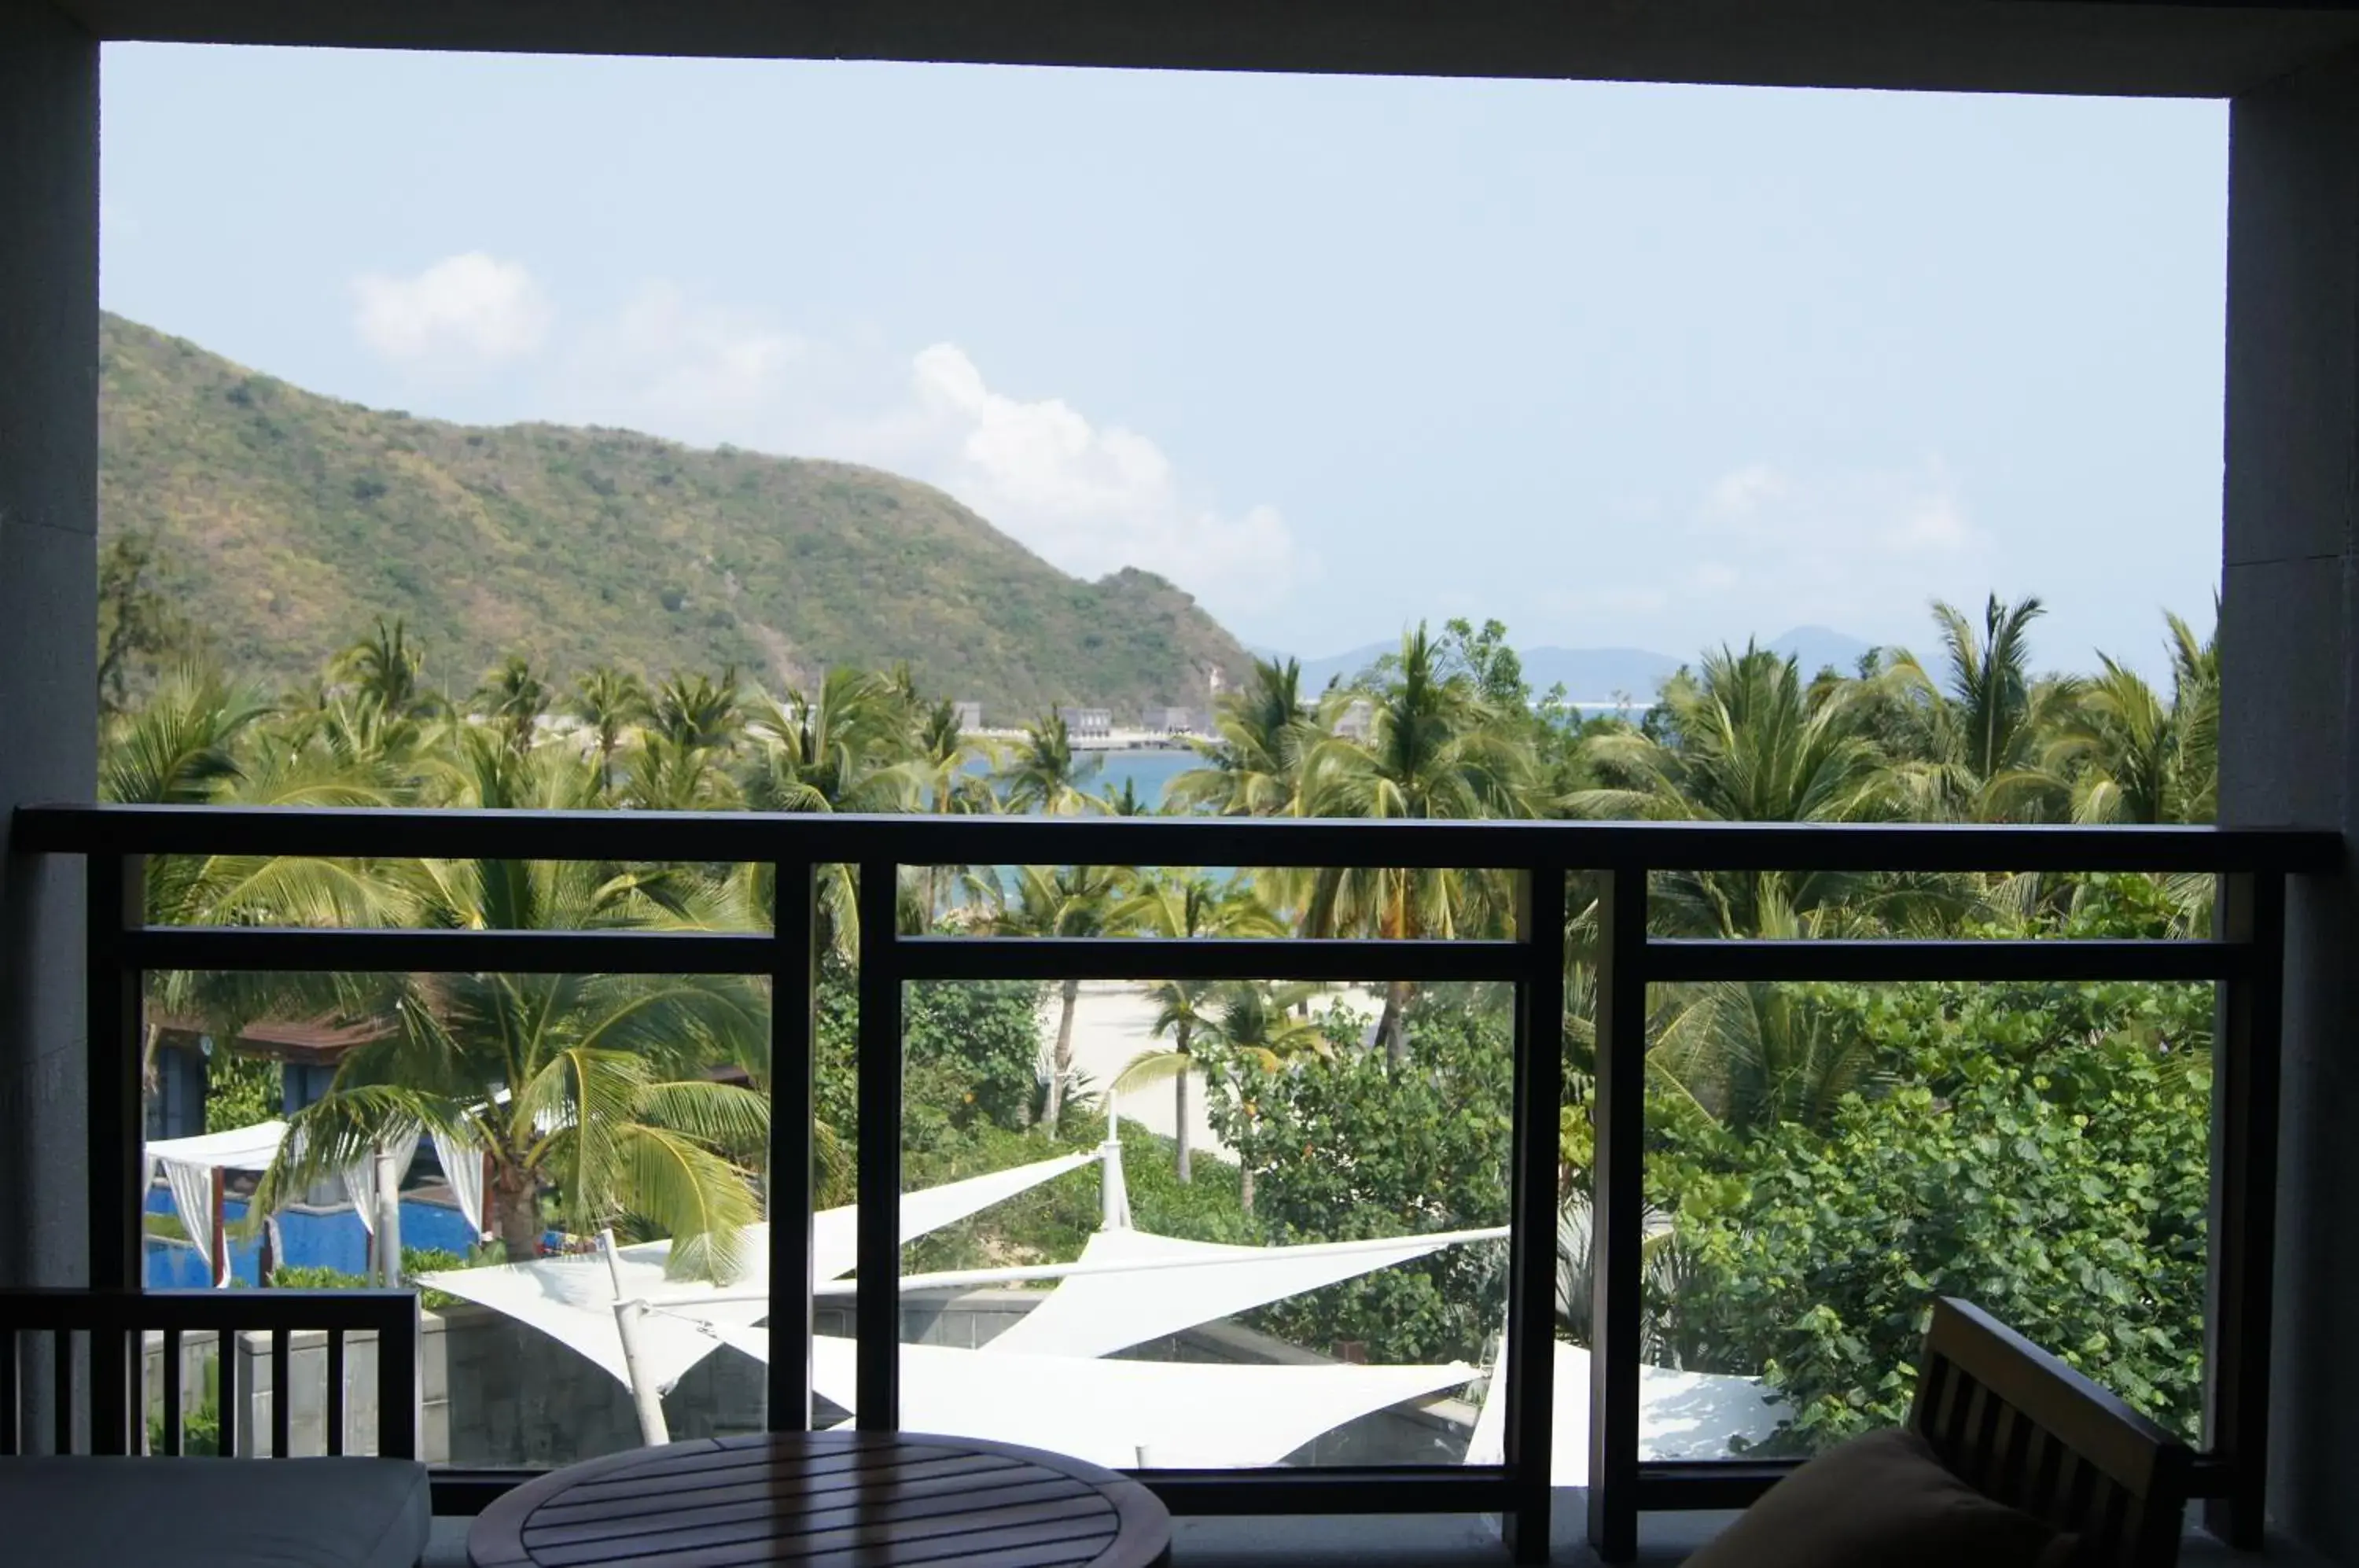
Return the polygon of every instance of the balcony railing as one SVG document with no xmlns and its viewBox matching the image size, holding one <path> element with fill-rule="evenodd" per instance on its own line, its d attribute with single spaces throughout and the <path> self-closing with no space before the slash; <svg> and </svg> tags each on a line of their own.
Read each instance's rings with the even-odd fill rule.
<svg viewBox="0 0 2359 1568">
<path fill-rule="evenodd" d="M 18 810 L 12 836 L 18 852 L 87 857 L 92 1283 L 135 1289 L 140 1278 L 142 975 L 154 971 L 749 974 L 772 983 L 772 1212 L 811 1213 L 818 866 L 859 866 L 858 1096 L 863 1128 L 900 1127 L 902 983 L 918 980 L 1125 978 L 1491 981 L 1515 987 L 1514 1111 L 1505 1464 L 1452 1468 L 1139 1472 L 1175 1510 L 1214 1513 L 1492 1512 L 1505 1516 L 1520 1561 L 1544 1557 L 1549 1525 L 1558 1138 L 1569 876 L 1589 875 L 1597 889 L 1593 1291 L 1587 1533 L 1609 1560 L 1632 1554 L 1640 1510 L 1739 1506 L 1777 1479 L 1779 1463 L 1662 1461 L 1641 1458 L 1642 1131 L 1647 985 L 1702 981 L 2161 981 L 2217 983 L 2205 1445 L 2195 1485 L 2212 1527 L 2236 1544 L 2258 1544 L 2264 1477 L 2287 877 L 2334 866 L 2340 839 L 2309 831 L 2148 828 L 794 816 L 737 813 L 504 812 L 60 806 Z M 144 858 L 194 854 L 768 864 L 777 875 L 775 929 L 747 933 L 184 928 L 144 924 Z M 1520 887 L 1514 940 L 1495 942 L 965 938 L 898 934 L 894 899 L 899 867 L 978 865 L 1474 868 L 1513 872 Z M 1682 941 L 1648 934 L 1647 877 L 1660 871 L 2123 872 L 2216 876 L 2216 936 L 2192 941 Z M 871 1135 L 858 1148 L 858 1422 L 868 1428 L 897 1423 L 900 1139 Z M 809 1344 L 813 1284 L 808 1228 L 779 1225 L 767 1259 L 773 1345 Z M 769 1363 L 768 1419 L 778 1429 L 808 1424 L 813 1400 L 808 1356 L 777 1353 Z M 444 1474 L 437 1507 L 462 1512 L 520 1475 Z"/>
</svg>

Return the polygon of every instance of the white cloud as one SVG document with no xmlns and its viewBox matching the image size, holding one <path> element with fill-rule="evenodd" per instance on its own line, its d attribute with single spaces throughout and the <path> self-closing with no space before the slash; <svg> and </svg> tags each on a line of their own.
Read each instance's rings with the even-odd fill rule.
<svg viewBox="0 0 2359 1568">
<path fill-rule="evenodd" d="M 656 432 L 692 441 L 757 445 L 787 426 L 798 374 L 810 354 L 806 341 L 756 315 L 697 303 L 669 282 L 658 280 L 645 286 L 610 317 L 590 323 L 568 347 L 560 402 L 594 421 L 653 426 Z"/>
<path fill-rule="evenodd" d="M 700 303 L 669 284 L 650 284 L 613 316 L 583 326 L 557 357 L 563 370 L 549 401 L 567 419 L 632 426 L 680 440 L 867 463 L 939 485 L 1056 567 L 1087 578 L 1134 566 L 1163 575 L 1226 615 L 1272 609 L 1316 568 L 1274 506 L 1221 509 L 1186 484 L 1165 451 L 1140 431 L 1095 421 L 1063 397 L 1018 398 L 993 387 L 972 355 L 952 343 L 935 343 L 909 356 L 875 342 L 810 339 L 760 315 Z"/>
<path fill-rule="evenodd" d="M 1169 456 L 1148 437 L 1117 425 L 1097 425 L 1062 398 L 1021 399 L 993 388 L 971 357 L 954 343 L 937 343 L 919 353 L 911 364 L 910 405 L 877 425 L 876 432 L 900 463 L 949 490 L 1049 561 L 1070 572 L 1092 578 L 1127 565 L 1151 571 L 1228 606 L 1258 610 L 1276 604 L 1315 568 L 1277 509 L 1266 504 L 1230 513 L 1204 504 L 1186 491 Z"/>
<path fill-rule="evenodd" d="M 355 328 L 364 343 L 386 358 L 430 375 L 465 375 L 527 358 L 540 349 L 555 320 L 555 308 L 524 265 L 473 252 L 450 256 L 407 278 L 370 273 L 354 279 Z"/>
<path fill-rule="evenodd" d="M 1789 495 L 1791 486 L 1786 475 L 1767 464 L 1754 463 L 1720 477 L 1708 489 L 1704 499 L 1707 515 L 1725 519 L 1742 519 L 1755 517 L 1766 506 Z"/>
<path fill-rule="evenodd" d="M 575 321 L 542 358 L 532 404 L 542 418 L 625 426 L 696 444 L 731 443 L 761 452 L 868 463 L 938 485 L 1062 571 L 1092 579 L 1128 566 L 1160 573 L 1223 615 L 1264 614 L 1283 603 L 1317 568 L 1274 506 L 1220 506 L 1147 434 L 1093 419 L 1065 397 L 1021 398 L 992 386 L 979 364 L 957 343 L 938 343 L 913 354 L 868 336 L 807 336 L 764 314 L 701 301 L 667 281 L 651 281 L 609 314 Z M 475 253 L 441 261 L 412 279 L 364 278 L 358 283 L 360 332 L 381 354 L 419 367 L 473 370 L 534 354 L 550 336 L 556 313 L 524 267 Z"/>
<path fill-rule="evenodd" d="M 1991 539 L 1974 522 L 1958 479 L 1937 456 L 1908 467 L 1821 470 L 1797 464 L 1750 463 L 1699 485 L 1688 506 L 1684 546 L 1693 564 L 1664 561 L 1660 580 L 1597 583 L 1553 607 L 1628 619 L 1680 603 L 1712 599 L 1715 636 L 1775 635 L 1797 625 L 1823 622 L 1868 635 L 1902 635 L 1930 597 L 1968 594 L 1990 570 Z M 1738 592 L 1759 624 L 1734 628 L 1724 625 L 1727 596 Z M 1686 584 L 1676 601 L 1660 590 L 1669 579 Z M 1655 635 L 1636 627 L 1628 635 Z"/>
</svg>

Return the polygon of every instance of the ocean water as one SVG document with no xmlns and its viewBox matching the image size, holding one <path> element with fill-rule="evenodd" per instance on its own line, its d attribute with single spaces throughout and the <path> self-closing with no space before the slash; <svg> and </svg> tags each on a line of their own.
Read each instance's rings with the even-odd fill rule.
<svg viewBox="0 0 2359 1568">
<path fill-rule="evenodd" d="M 1140 799 L 1153 807 L 1160 807 L 1170 783 L 1181 773 L 1203 765 L 1203 759 L 1190 750 L 1146 750 L 1093 754 L 1103 758 L 1097 779 L 1088 787 L 1094 795 L 1119 795 L 1125 781 L 1133 784 Z"/>
<path fill-rule="evenodd" d="M 1170 783 L 1181 773 L 1201 765 L 1201 757 L 1185 748 L 1092 752 L 1077 754 L 1084 768 L 1094 761 L 1097 768 L 1081 782 L 1082 789 L 1094 796 L 1119 795 L 1125 782 L 1133 784 L 1139 798 L 1151 808 L 1159 808 Z M 989 771 L 988 765 L 979 760 L 969 764 L 967 772 L 979 775 Z"/>
</svg>

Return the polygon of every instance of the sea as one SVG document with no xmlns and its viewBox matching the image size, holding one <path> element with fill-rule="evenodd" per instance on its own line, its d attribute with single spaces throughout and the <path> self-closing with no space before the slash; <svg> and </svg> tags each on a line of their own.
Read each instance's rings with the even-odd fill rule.
<svg viewBox="0 0 2359 1568">
<path fill-rule="evenodd" d="M 1077 760 L 1087 772 L 1080 784 L 1084 792 L 1095 796 L 1120 795 L 1126 781 L 1133 786 L 1139 799 L 1151 809 L 1159 809 L 1173 780 L 1181 773 L 1202 765 L 1202 759 L 1193 751 L 1177 748 L 1076 752 Z M 990 771 L 988 762 L 979 759 L 968 765 L 968 772 L 979 774 Z"/>
</svg>

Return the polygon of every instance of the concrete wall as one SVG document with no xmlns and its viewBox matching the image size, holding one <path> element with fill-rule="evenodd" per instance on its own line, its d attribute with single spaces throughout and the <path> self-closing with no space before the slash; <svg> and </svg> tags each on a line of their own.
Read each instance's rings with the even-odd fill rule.
<svg viewBox="0 0 2359 1568">
<path fill-rule="evenodd" d="M 91 799 L 94 796 L 98 53 L 95 43 L 44 4 L 0 4 L 0 822 L 19 802 Z M 79 865 L 8 855 L 0 857 L 0 1283 L 72 1283 L 86 1278 L 82 1024 L 82 906 Z"/>
<path fill-rule="evenodd" d="M 2357 829 L 2354 705 L 2359 691 L 2359 559 L 2354 559 L 2359 477 L 2359 61 L 2349 60 L 2234 101 L 2232 122 L 2223 664 L 2222 817 L 2229 822 Z M 2359 1562 L 2359 1515 L 2350 1511 L 2347 1481 L 2359 1437 L 2359 1260 L 2347 1217 L 2359 1207 L 2359 1142 L 2348 1135 L 2359 1095 L 2353 1020 L 2359 1016 L 2359 880 L 2344 875 L 2296 883 L 2288 920 L 2286 1066 L 2271 1417 L 2271 1512 L 2278 1523 L 2337 1561 Z"/>
</svg>

